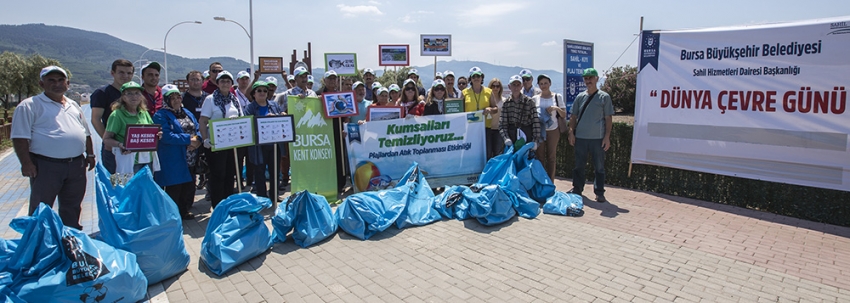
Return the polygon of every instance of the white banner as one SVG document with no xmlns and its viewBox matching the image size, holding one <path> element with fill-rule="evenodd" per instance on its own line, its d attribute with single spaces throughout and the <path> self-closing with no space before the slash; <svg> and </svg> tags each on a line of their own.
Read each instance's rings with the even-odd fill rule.
<svg viewBox="0 0 850 303">
<path fill-rule="evenodd" d="M 633 163 L 649 164 L 724 175 L 848 191 L 850 187 L 850 157 L 848 139 L 850 132 L 850 112 L 847 107 L 847 89 L 850 83 L 850 17 L 836 18 L 777 24 L 678 31 L 643 31 L 641 44 L 633 144 L 631 156 Z"/>
<path fill-rule="evenodd" d="M 426 174 L 426 178 L 432 187 L 450 185 L 475 183 L 486 162 L 484 120 L 481 112 L 425 116 L 416 116 L 408 118 L 368 122 L 362 125 L 349 124 L 347 128 L 349 163 L 353 178 L 352 182 L 356 191 L 366 191 L 394 186 L 395 182 L 405 173 L 414 161 L 419 163 L 420 167 Z"/>
</svg>

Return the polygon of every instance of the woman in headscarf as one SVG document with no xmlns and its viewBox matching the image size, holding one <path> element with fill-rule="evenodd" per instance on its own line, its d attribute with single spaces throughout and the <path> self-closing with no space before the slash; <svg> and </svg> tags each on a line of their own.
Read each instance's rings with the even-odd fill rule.
<svg viewBox="0 0 850 303">
<path fill-rule="evenodd" d="M 212 120 L 226 118 L 236 118 L 244 115 L 237 99 L 230 90 L 233 85 L 233 77 L 228 71 L 222 71 L 216 78 L 218 89 L 206 98 L 202 106 L 201 117 L 199 122 L 205 148 L 212 148 L 212 142 L 209 135 L 209 121 Z M 208 183 L 208 188 L 210 191 L 211 206 L 214 208 L 218 203 L 234 193 L 234 189 L 236 172 L 232 148 L 227 150 L 211 151 L 208 156 L 208 164 L 210 168 L 210 179 Z"/>
<path fill-rule="evenodd" d="M 116 173 L 136 173 L 145 166 L 154 163 L 155 152 L 132 152 L 127 150 L 124 145 L 126 134 L 127 125 L 132 124 L 154 124 L 147 109 L 145 97 L 143 95 L 143 87 L 135 82 L 131 81 L 122 85 L 121 89 L 122 97 L 112 104 L 112 110 L 104 134 L 103 142 L 105 147 L 112 148 L 113 152 L 116 156 Z M 159 170 L 159 165 L 152 165 L 152 171 Z"/>
<path fill-rule="evenodd" d="M 193 114 L 182 106 L 182 95 L 175 85 L 163 87 L 163 107 L 154 114 L 153 122 L 162 126 L 162 137 L 158 145 L 158 155 L 162 168 L 154 176 L 156 182 L 160 185 L 176 204 L 183 220 L 190 220 L 195 217 L 189 211 L 194 201 L 195 186 L 189 169 L 197 159 L 197 152 L 202 143 L 198 133 L 198 124 Z"/>
<path fill-rule="evenodd" d="M 274 144 L 265 144 L 263 145 L 248 146 L 248 157 L 250 162 L 255 165 L 254 175 L 256 195 L 260 196 L 274 198 L 268 192 L 266 182 L 266 171 L 270 176 L 274 176 L 275 171 L 274 166 L 274 158 L 285 152 L 285 148 L 283 144 L 278 144 L 278 154 L 274 154 Z M 253 84 L 248 96 L 252 101 L 245 109 L 245 114 L 257 117 L 272 116 L 280 115 L 284 113 L 281 107 L 274 101 L 268 101 L 267 95 L 270 91 L 267 82 L 259 81 Z M 272 182 L 270 186 L 277 186 L 276 182 L 277 178 L 271 177 Z"/>
</svg>

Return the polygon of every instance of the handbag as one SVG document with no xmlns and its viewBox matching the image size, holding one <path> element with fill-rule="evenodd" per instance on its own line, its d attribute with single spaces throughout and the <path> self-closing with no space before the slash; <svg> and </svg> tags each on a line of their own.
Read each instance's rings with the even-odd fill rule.
<svg viewBox="0 0 850 303">
<path fill-rule="evenodd" d="M 557 117 L 558 129 L 561 134 L 566 133 L 568 130 L 568 124 L 565 117 L 562 117 L 558 112 Z M 555 94 L 555 96 L 556 106 L 560 107 L 558 99 L 558 94 Z"/>
<path fill-rule="evenodd" d="M 197 150 L 194 166 L 190 166 L 190 170 L 192 174 L 200 175 L 207 174 L 211 171 L 210 170 L 207 159 L 207 154 L 205 150 Z"/>
</svg>

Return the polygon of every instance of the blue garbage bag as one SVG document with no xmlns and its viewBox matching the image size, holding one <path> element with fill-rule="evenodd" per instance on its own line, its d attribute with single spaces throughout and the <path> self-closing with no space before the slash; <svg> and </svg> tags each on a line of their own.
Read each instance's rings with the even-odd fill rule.
<svg viewBox="0 0 850 303">
<path fill-rule="evenodd" d="M 32 216 L 13 219 L 9 226 L 23 235 L 14 252 L 0 272 L 12 277 L 12 282 L 6 285 L 8 292 L 27 302 L 134 302 L 144 299 L 147 291 L 147 280 L 137 264 L 136 255 L 91 238 L 83 232 L 63 226 L 60 217 L 49 207 L 42 202 Z"/>
<path fill-rule="evenodd" d="M 529 143 L 513 154 L 516 171 L 516 175 L 519 181 L 519 190 L 527 192 L 528 196 L 540 203 L 545 203 L 546 199 L 554 195 L 556 187 L 546 172 L 541 162 L 537 159 L 529 156 L 532 145 Z"/>
<path fill-rule="evenodd" d="M 452 186 L 445 189 L 443 193 L 434 197 L 432 204 L 434 209 L 436 209 L 443 217 L 451 219 L 453 218 L 459 220 L 465 220 L 469 218 L 469 202 L 464 197 L 464 193 L 470 190 L 468 187 L 460 185 L 456 186 Z"/>
<path fill-rule="evenodd" d="M 437 210 L 432 207 L 432 201 L 435 196 L 430 186 L 424 176 L 417 162 L 413 163 L 406 173 L 402 176 L 396 186 L 396 188 L 407 187 L 410 191 L 405 207 L 398 219 L 396 220 L 396 224 L 399 229 L 411 226 L 419 226 L 428 224 L 437 221 L 441 219 L 441 215 Z"/>
<path fill-rule="evenodd" d="M 399 217 L 404 209 L 410 191 L 409 187 L 395 187 L 397 188 L 388 189 L 375 192 L 363 192 L 355 194 L 345 198 L 341 204 L 337 207 L 335 214 L 340 229 L 351 235 L 360 239 L 365 240 L 377 233 L 385 230 L 393 224 Z"/>
<path fill-rule="evenodd" d="M 513 159 L 513 146 L 508 146 L 502 154 L 494 157 L 487 161 L 477 183 L 482 184 L 493 184 L 502 185 L 511 190 L 517 189 L 517 181 L 515 176 L 516 172 L 516 168 Z"/>
<path fill-rule="evenodd" d="M 201 259 L 212 272 L 220 276 L 235 267 L 261 254 L 270 248 L 272 244 L 272 239 L 270 231 L 264 223 L 264 216 L 258 212 L 271 206 L 271 200 L 248 193 L 238 193 L 230 196 L 216 206 L 209 220 L 201 248 Z"/>
<path fill-rule="evenodd" d="M 583 197 L 579 195 L 571 193 L 566 193 L 558 191 L 553 196 L 549 198 L 543 206 L 543 213 L 568 216 L 581 216 L 584 214 L 583 207 Z"/>
<path fill-rule="evenodd" d="M 512 206 L 519 216 L 530 219 L 536 218 L 540 213 L 541 210 L 540 203 L 536 201 L 530 197 L 524 192 L 521 190 L 516 191 L 506 191 L 512 203 Z"/>
<path fill-rule="evenodd" d="M 286 202 L 279 205 L 272 220 L 274 239 L 277 242 L 284 242 L 287 234 L 290 230 L 294 229 L 292 236 L 296 244 L 305 248 L 321 241 L 333 235 L 337 229 L 337 222 L 335 217 L 329 204 L 324 196 L 313 194 L 304 190 L 289 197 Z"/>
<path fill-rule="evenodd" d="M 470 216 L 476 218 L 482 225 L 495 225 L 503 223 L 512 218 L 517 213 L 514 209 L 512 200 L 506 190 L 500 185 L 475 184 L 470 187 L 470 191 L 465 196 L 470 205 Z"/>
<path fill-rule="evenodd" d="M 147 278 L 150 284 L 154 284 L 185 271 L 190 261 L 190 257 L 185 247 L 182 222 L 177 206 L 167 194 L 156 184 L 148 166 L 138 172 L 122 187 L 114 187 L 102 177 L 105 171 L 99 163 L 96 181 L 96 199 L 99 218 L 98 225 L 100 229 L 99 239 L 112 246 L 135 254 L 140 268 Z"/>
<path fill-rule="evenodd" d="M 13 293 L 11 289 L 11 286 L 13 282 L 13 276 L 11 272 L 5 271 L 7 265 L 17 249 L 17 241 L 11 240 L 0 239 L 0 302 L 9 303 L 24 303 L 26 302 Z"/>
</svg>

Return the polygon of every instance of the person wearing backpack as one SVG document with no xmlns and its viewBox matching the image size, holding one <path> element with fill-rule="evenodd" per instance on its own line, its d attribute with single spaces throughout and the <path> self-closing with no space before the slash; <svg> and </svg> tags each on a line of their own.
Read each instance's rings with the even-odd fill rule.
<svg viewBox="0 0 850 303">
<path fill-rule="evenodd" d="M 597 89 L 598 73 L 593 67 L 583 70 L 583 77 L 587 90 L 579 94 L 575 99 L 572 107 L 568 133 L 570 145 L 575 146 L 575 167 L 573 171 L 573 187 L 569 192 L 581 195 L 585 184 L 585 169 L 589 155 L 595 171 L 594 191 L 597 202 L 606 202 L 604 186 L 605 179 L 604 160 L 605 153 L 610 147 L 610 136 L 612 129 L 612 117 L 614 113 L 612 101 L 609 94 Z"/>
</svg>

